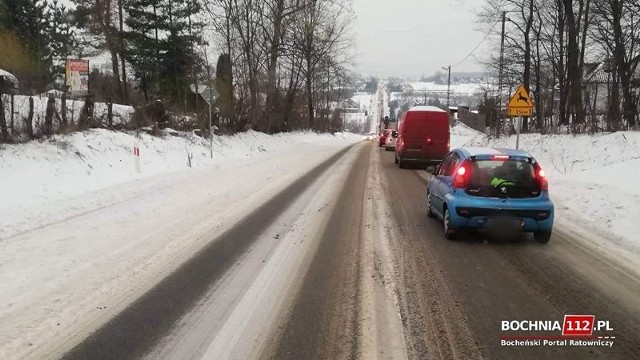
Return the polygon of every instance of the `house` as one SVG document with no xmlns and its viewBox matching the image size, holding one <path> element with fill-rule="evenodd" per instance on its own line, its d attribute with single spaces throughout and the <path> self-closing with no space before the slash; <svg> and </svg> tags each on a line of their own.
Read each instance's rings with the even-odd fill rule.
<svg viewBox="0 0 640 360">
<path fill-rule="evenodd" d="M 352 113 L 359 112 L 360 108 L 360 107 L 359 103 L 352 99 L 344 99 L 340 104 L 340 108 L 341 112 L 348 113 Z"/>
<path fill-rule="evenodd" d="M 606 60 L 602 62 L 590 63 L 584 63 L 584 72 L 583 77 L 585 105 L 587 110 L 587 115 L 593 118 L 607 114 L 610 88 L 613 82 L 610 62 Z M 634 95 L 636 107 L 636 114 L 640 114 L 640 55 L 634 59 L 635 63 L 636 72 L 631 81 L 632 92 Z M 622 93 L 619 94 L 622 98 Z"/>
</svg>

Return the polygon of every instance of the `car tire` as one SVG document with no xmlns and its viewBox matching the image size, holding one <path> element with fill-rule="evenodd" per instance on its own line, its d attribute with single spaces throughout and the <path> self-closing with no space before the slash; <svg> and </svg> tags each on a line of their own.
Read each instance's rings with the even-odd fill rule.
<svg viewBox="0 0 640 360">
<path fill-rule="evenodd" d="M 427 194 L 427 216 L 431 218 L 432 218 L 436 217 L 431 208 L 431 199 L 429 191 Z"/>
<path fill-rule="evenodd" d="M 401 156 L 398 160 L 398 162 L 399 168 L 404 169 L 406 166 L 405 161 L 404 163 L 402 158 Z"/>
<path fill-rule="evenodd" d="M 394 158 L 394 163 L 397 164 L 399 163 L 397 155 L 395 155 Z"/>
<path fill-rule="evenodd" d="M 533 233 L 534 239 L 540 243 L 542 243 L 544 244 L 548 243 L 551 237 L 552 233 L 552 231 L 538 231 L 540 232 L 535 232 Z"/>
<path fill-rule="evenodd" d="M 450 240 L 455 240 L 457 235 L 455 229 L 451 227 L 450 223 L 450 219 L 448 207 L 444 209 L 443 220 L 443 227 L 445 239 L 446 238 Z"/>
</svg>

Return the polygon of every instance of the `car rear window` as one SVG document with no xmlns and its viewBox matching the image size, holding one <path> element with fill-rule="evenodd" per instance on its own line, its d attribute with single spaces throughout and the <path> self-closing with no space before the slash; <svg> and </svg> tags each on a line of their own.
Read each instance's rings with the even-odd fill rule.
<svg viewBox="0 0 640 360">
<path fill-rule="evenodd" d="M 535 169 L 531 162 L 511 159 L 507 160 L 496 159 L 494 160 L 477 160 L 471 162 L 469 180 L 466 190 L 467 193 L 474 196 L 519 198 L 536 197 L 540 195 L 540 185 L 535 176 Z"/>
</svg>

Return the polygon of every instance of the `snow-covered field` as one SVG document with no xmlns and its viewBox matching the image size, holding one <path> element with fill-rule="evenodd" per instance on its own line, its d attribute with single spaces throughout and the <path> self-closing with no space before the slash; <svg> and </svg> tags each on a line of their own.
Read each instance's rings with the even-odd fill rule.
<svg viewBox="0 0 640 360">
<path fill-rule="evenodd" d="M 414 92 L 433 92 L 446 93 L 448 89 L 447 84 L 437 84 L 434 82 L 412 82 L 408 84 Z M 466 83 L 464 84 L 450 84 L 449 90 L 452 94 L 461 95 L 474 95 L 482 93 L 482 84 L 476 84 Z"/>
<path fill-rule="evenodd" d="M 373 107 L 372 104 L 372 100 L 374 96 L 373 94 L 361 92 L 359 92 L 354 94 L 351 98 L 353 100 L 359 104 L 361 112 L 362 111 L 367 110 Z"/>
<path fill-rule="evenodd" d="M 529 151 L 541 164 L 550 181 L 550 193 L 556 205 L 556 225 L 578 235 L 602 252 L 612 255 L 631 264 L 640 265 L 640 189 L 637 185 L 640 176 L 640 132 L 617 132 L 608 134 L 584 135 L 555 135 L 523 134 L 520 138 L 520 148 Z M 452 129 L 452 147 L 467 145 L 515 148 L 516 136 L 491 139 L 463 125 L 458 125 Z"/>
<path fill-rule="evenodd" d="M 117 313 L 200 249 L 251 211 L 320 163 L 351 144 L 361 141 L 362 137 L 350 134 L 322 135 L 311 133 L 296 133 L 270 136 L 254 132 L 215 138 L 214 157 L 210 159 L 208 141 L 189 135 L 159 138 L 143 135 L 139 141 L 134 135 L 102 130 L 90 131 L 54 137 L 55 141 L 35 142 L 18 145 L 3 145 L 0 149 L 0 321 L 0 359 L 54 357 L 77 340 L 78 334 L 85 334 Z M 132 148 L 138 144 L 141 150 L 141 174 L 135 171 Z M 187 153 L 192 155 L 190 168 Z"/>
</svg>

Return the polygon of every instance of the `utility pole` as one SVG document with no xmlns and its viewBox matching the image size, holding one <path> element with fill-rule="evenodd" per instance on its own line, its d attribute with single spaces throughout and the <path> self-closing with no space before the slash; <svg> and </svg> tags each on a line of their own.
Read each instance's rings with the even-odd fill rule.
<svg viewBox="0 0 640 360">
<path fill-rule="evenodd" d="M 502 11 L 502 22 L 501 39 L 499 71 L 499 78 L 498 101 L 498 117 L 496 125 L 496 137 L 500 137 L 500 126 L 502 123 L 502 114 L 503 116 L 502 107 L 502 91 L 503 71 L 504 51 L 505 29 L 506 15 L 506 11 Z"/>
<path fill-rule="evenodd" d="M 447 66 L 449 67 L 444 67 L 441 69 L 449 71 L 448 72 L 448 76 L 447 97 L 447 110 L 448 114 L 450 111 L 450 107 L 449 109 L 450 103 L 450 92 L 451 74 L 451 65 Z"/>
</svg>

